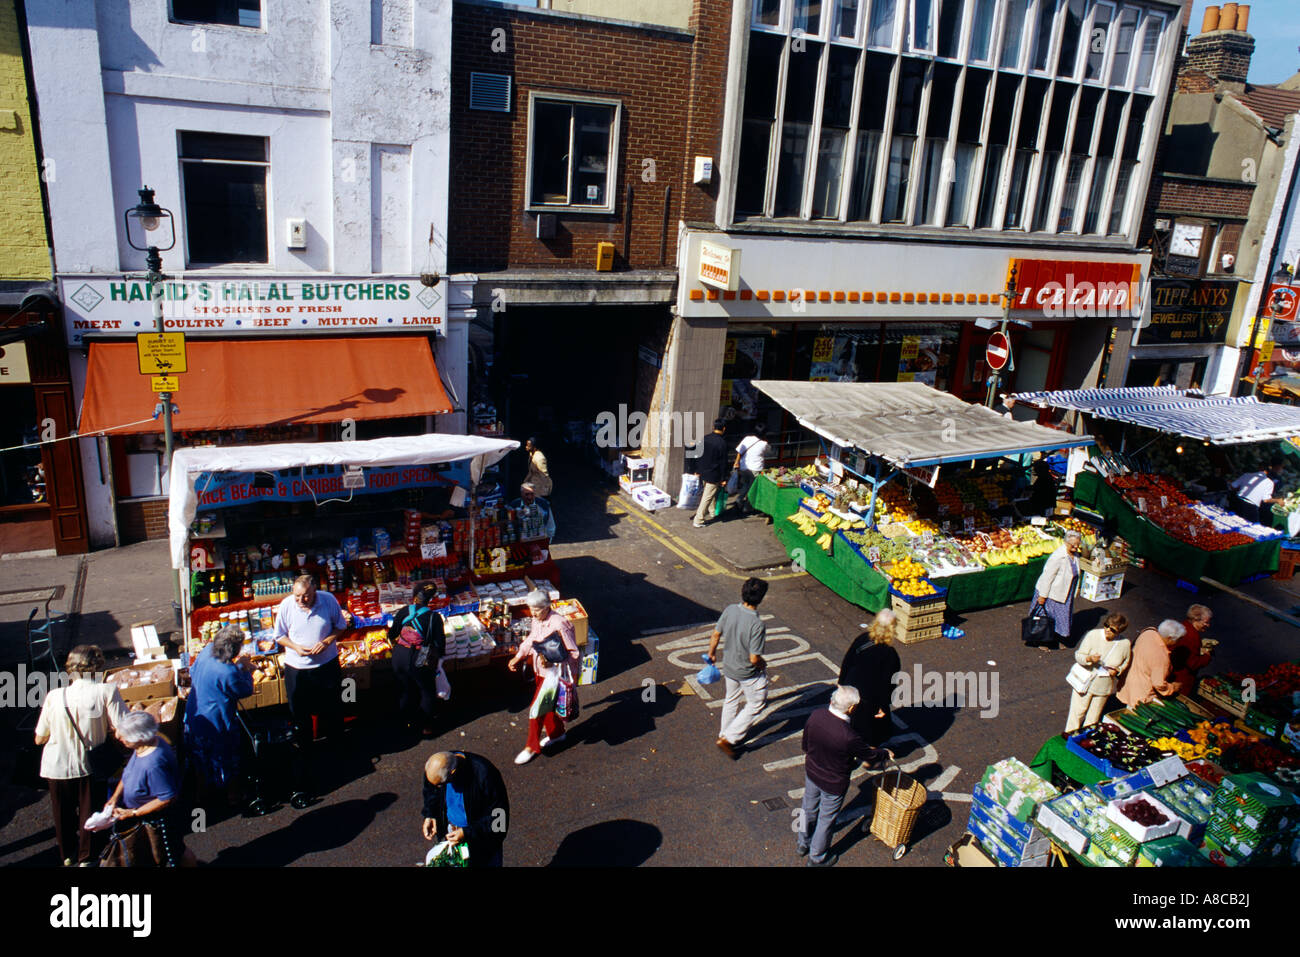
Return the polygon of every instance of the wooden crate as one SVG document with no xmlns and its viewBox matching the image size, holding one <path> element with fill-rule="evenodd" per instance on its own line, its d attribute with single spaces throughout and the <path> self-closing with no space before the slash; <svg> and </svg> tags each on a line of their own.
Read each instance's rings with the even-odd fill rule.
<svg viewBox="0 0 1300 957">
<path fill-rule="evenodd" d="M 925 628 L 913 630 L 905 630 L 898 635 L 898 640 L 903 643 L 910 644 L 940 638 L 942 635 L 942 624 Z"/>
<path fill-rule="evenodd" d="M 1281 580 L 1288 580 L 1294 577 L 1297 564 L 1300 564 L 1300 551 L 1285 548 L 1280 550 L 1279 557 L 1279 567 L 1272 577 Z"/>
<path fill-rule="evenodd" d="M 921 612 L 905 613 L 896 613 L 899 622 L 905 630 L 911 631 L 930 628 L 937 625 L 941 627 L 944 622 L 945 611 L 942 607 L 937 610 L 925 610 Z"/>
<path fill-rule="evenodd" d="M 911 616 L 936 612 L 942 612 L 946 610 L 946 595 L 936 595 L 922 601 L 908 602 L 904 597 L 891 593 L 891 606 L 894 612 L 901 618 L 905 616 Z"/>
</svg>

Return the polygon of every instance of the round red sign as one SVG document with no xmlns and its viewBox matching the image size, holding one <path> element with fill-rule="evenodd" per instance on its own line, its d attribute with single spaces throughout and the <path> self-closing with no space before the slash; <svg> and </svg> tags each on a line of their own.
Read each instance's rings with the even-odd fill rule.
<svg viewBox="0 0 1300 957">
<path fill-rule="evenodd" d="M 1001 332 L 993 332 L 990 336 L 986 350 L 986 361 L 991 370 L 998 371 L 1005 367 L 1010 357 L 1010 344 L 1006 335 Z"/>
</svg>

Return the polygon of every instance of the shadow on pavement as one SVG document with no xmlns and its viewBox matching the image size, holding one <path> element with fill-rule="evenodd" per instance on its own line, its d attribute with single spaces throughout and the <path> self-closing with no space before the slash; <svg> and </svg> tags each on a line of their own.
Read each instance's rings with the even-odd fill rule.
<svg viewBox="0 0 1300 957">
<path fill-rule="evenodd" d="M 274 867 L 292 864 L 306 854 L 344 847 L 363 834 L 379 814 L 397 801 L 397 795 L 391 792 L 381 792 L 363 800 L 350 800 L 334 805 L 322 805 L 300 812 L 283 809 L 276 816 L 293 815 L 291 822 L 242 846 L 224 849 L 209 863 L 214 866 L 243 866 Z"/>
<path fill-rule="evenodd" d="M 641 821 L 621 819 L 592 825 L 565 836 L 548 865 L 554 867 L 628 867 L 639 866 L 651 858 L 661 845 L 663 835 L 657 827 Z"/>
<path fill-rule="evenodd" d="M 637 687 L 605 697 L 584 711 L 579 722 L 568 735 L 577 741 L 586 744 L 605 743 L 612 746 L 620 745 L 655 731 L 657 720 L 673 712 L 679 697 L 663 688 L 653 688 L 654 694 L 649 702 L 644 697 L 649 688 Z"/>
</svg>

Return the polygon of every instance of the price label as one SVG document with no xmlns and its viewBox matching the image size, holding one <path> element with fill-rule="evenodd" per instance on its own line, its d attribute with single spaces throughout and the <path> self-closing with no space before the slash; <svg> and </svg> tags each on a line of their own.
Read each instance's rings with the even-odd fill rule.
<svg viewBox="0 0 1300 957">
<path fill-rule="evenodd" d="M 1043 527 L 1047 525 L 1047 519 L 1043 516 L 1033 516 L 1030 520 L 1031 525 L 1039 527 Z"/>
<path fill-rule="evenodd" d="M 831 362 L 833 358 L 834 341 L 833 337 L 827 336 L 823 336 L 815 338 L 814 343 L 812 359 L 813 362 Z"/>
<path fill-rule="evenodd" d="M 963 524 L 964 530 L 968 533 L 973 532 L 975 527 L 975 521 L 973 516 L 968 516 L 963 519 Z"/>
<path fill-rule="evenodd" d="M 1168 505 L 1167 496 L 1162 495 L 1160 498 L 1160 506 L 1165 509 Z"/>
<path fill-rule="evenodd" d="M 951 531 L 951 520 L 946 520 L 942 522 L 942 528 L 945 534 L 949 534 Z"/>
<path fill-rule="evenodd" d="M 934 540 L 933 532 L 926 531 L 922 536 L 922 541 L 923 545 L 928 546 L 932 545 Z"/>
<path fill-rule="evenodd" d="M 1138 497 L 1138 508 L 1140 512 L 1145 513 L 1147 510 L 1146 498 L 1142 497 Z"/>
<path fill-rule="evenodd" d="M 424 559 L 429 559 L 446 558 L 446 545 L 444 542 L 421 543 L 421 557 Z"/>
<path fill-rule="evenodd" d="M 880 563 L 880 551 L 878 546 L 872 546 L 868 552 L 868 558 L 871 563 L 876 564 Z"/>
</svg>

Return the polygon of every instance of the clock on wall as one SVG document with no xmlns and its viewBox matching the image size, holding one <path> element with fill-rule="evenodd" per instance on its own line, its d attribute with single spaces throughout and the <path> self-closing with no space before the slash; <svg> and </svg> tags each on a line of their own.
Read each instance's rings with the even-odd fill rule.
<svg viewBox="0 0 1300 957">
<path fill-rule="evenodd" d="M 1202 246 L 1204 238 L 1205 226 L 1195 224 L 1177 223 L 1173 229 L 1170 241 L 1169 254 L 1175 256 L 1181 256 L 1198 259 L 1201 257 Z"/>
</svg>

